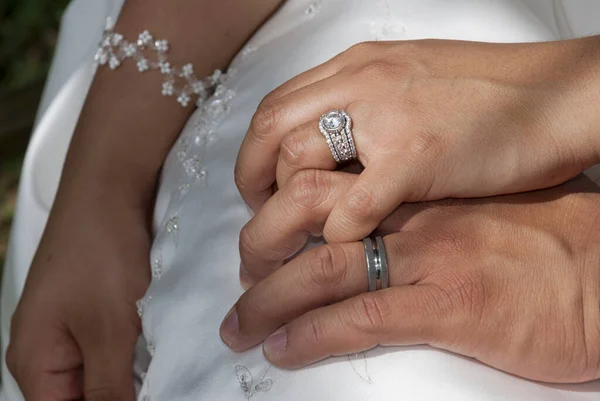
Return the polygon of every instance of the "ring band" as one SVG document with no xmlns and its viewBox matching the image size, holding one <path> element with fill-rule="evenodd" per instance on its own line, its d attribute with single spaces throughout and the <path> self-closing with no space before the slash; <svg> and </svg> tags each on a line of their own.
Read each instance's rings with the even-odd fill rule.
<svg viewBox="0 0 600 401">
<path fill-rule="evenodd" d="M 389 273 L 387 257 L 385 246 L 381 237 L 377 236 L 374 241 L 369 237 L 362 239 L 365 251 L 367 268 L 368 290 L 369 292 L 378 290 L 388 288 L 389 284 Z"/>
<path fill-rule="evenodd" d="M 341 163 L 356 159 L 357 153 L 352 133 L 352 120 L 348 114 L 343 110 L 333 110 L 321 116 L 319 124 L 319 130 L 326 140 L 334 159 L 337 163 Z"/>
</svg>

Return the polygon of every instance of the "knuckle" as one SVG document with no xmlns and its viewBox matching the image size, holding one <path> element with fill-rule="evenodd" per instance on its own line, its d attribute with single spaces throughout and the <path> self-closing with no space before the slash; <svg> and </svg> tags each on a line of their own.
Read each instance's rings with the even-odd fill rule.
<svg viewBox="0 0 600 401">
<path fill-rule="evenodd" d="M 252 257 L 256 255 L 258 240 L 254 232 L 248 223 L 247 225 L 241 229 L 239 239 L 239 244 L 240 254 L 243 260 L 249 257 Z"/>
<path fill-rule="evenodd" d="M 459 319 L 461 324 L 470 324 L 477 323 L 482 317 L 486 294 L 485 283 L 482 276 L 475 272 L 456 272 L 449 269 L 437 274 L 436 280 L 438 284 L 438 290 L 434 298 L 436 308 L 441 318 L 446 318 L 452 315 L 462 316 L 464 319 Z"/>
<path fill-rule="evenodd" d="M 126 395 L 121 391 L 117 390 L 117 388 L 110 384 L 103 384 L 95 387 L 87 388 L 84 391 L 86 401 L 125 401 Z"/>
<path fill-rule="evenodd" d="M 6 364 L 9 371 L 15 378 L 18 376 L 19 364 L 20 366 L 19 360 L 20 360 L 17 349 L 13 341 L 11 341 L 8 345 L 5 358 L 6 358 Z"/>
<path fill-rule="evenodd" d="M 307 315 L 306 329 L 304 333 L 305 340 L 308 345 L 317 345 L 322 344 L 326 336 L 325 327 L 321 319 L 316 314 L 312 313 Z"/>
<path fill-rule="evenodd" d="M 312 287 L 316 287 L 324 290 L 330 292 L 335 289 L 339 288 L 346 282 L 347 274 L 347 260 L 343 251 L 340 246 L 330 245 L 324 245 L 311 252 L 308 261 L 310 267 L 307 271 L 309 276 L 304 279 Z"/>
<path fill-rule="evenodd" d="M 252 321 L 259 317 L 264 317 L 264 308 L 261 308 L 261 303 L 256 301 L 250 292 L 245 292 L 239 299 L 235 307 L 238 315 L 238 319 L 240 324 L 240 330 L 244 329 L 244 323 Z"/>
<path fill-rule="evenodd" d="M 350 219 L 360 222 L 372 220 L 376 217 L 376 201 L 374 195 L 369 191 L 363 188 L 355 188 L 348 196 L 345 206 L 346 206 L 347 216 Z"/>
<path fill-rule="evenodd" d="M 240 192 L 244 191 L 247 187 L 246 178 L 247 177 L 243 166 L 238 162 L 235 166 L 234 173 L 234 179 L 236 186 Z"/>
<path fill-rule="evenodd" d="M 267 140 L 268 136 L 273 132 L 280 122 L 282 118 L 282 113 L 279 107 L 274 104 L 269 105 L 263 105 L 258 108 L 253 117 L 250 125 L 250 129 L 256 139 L 263 142 Z"/>
<path fill-rule="evenodd" d="M 271 105 L 280 97 L 279 92 L 279 88 L 277 88 L 267 94 L 260 103 L 258 108 L 260 109 L 263 108 L 268 107 Z"/>
<path fill-rule="evenodd" d="M 447 257 L 467 255 L 476 251 L 476 245 L 477 239 L 470 235 L 468 236 L 454 230 L 446 228 L 439 228 L 437 233 L 432 237 L 430 246 L 439 254 Z"/>
<path fill-rule="evenodd" d="M 281 145 L 280 154 L 281 158 L 285 164 L 291 167 L 302 166 L 305 159 L 306 161 L 306 148 L 302 139 L 302 137 L 296 129 L 295 129 L 283 138 Z"/>
<path fill-rule="evenodd" d="M 370 80 L 388 80 L 398 75 L 398 67 L 395 63 L 385 60 L 374 60 L 362 66 L 358 69 L 356 73 L 361 79 Z"/>
<path fill-rule="evenodd" d="M 305 209 L 313 209 L 322 204 L 326 197 L 326 189 L 329 185 L 325 180 L 324 176 L 320 170 L 303 170 L 294 175 L 288 185 L 288 195 L 292 203 L 298 207 Z"/>
<path fill-rule="evenodd" d="M 422 162 L 428 163 L 438 158 L 442 155 L 446 153 L 447 148 L 446 144 L 440 135 L 435 133 L 425 131 L 417 134 L 407 147 L 407 153 L 415 160 Z"/>
<path fill-rule="evenodd" d="M 350 311 L 351 315 L 350 316 L 351 324 L 361 331 L 369 333 L 380 333 L 384 328 L 391 317 L 391 312 L 392 310 L 388 301 L 386 298 L 378 294 L 371 293 L 367 293 L 358 297 Z"/>
<path fill-rule="evenodd" d="M 346 53 L 350 53 L 354 55 L 359 54 L 363 54 L 366 52 L 370 51 L 374 44 L 373 42 L 360 42 L 350 46 L 346 52 Z"/>
</svg>

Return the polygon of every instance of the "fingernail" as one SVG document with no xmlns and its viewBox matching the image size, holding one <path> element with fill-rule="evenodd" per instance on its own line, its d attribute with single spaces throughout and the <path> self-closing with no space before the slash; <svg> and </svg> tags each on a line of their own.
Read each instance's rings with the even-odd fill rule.
<svg viewBox="0 0 600 401">
<path fill-rule="evenodd" d="M 265 353 L 267 357 L 276 359 L 282 355 L 286 351 L 287 341 L 287 331 L 284 326 L 269 336 L 264 342 L 263 348 Z"/>
<path fill-rule="evenodd" d="M 241 264 L 240 265 L 240 270 L 239 274 L 240 280 L 242 287 L 246 290 L 250 289 L 255 283 L 255 282 L 250 276 L 246 268 Z"/>
<path fill-rule="evenodd" d="M 220 332 L 221 336 L 223 340 L 228 346 L 232 346 L 232 341 L 238 334 L 239 330 L 239 326 L 237 313 L 234 306 L 227 314 L 224 319 L 221 325 Z"/>
<path fill-rule="evenodd" d="M 246 204 L 246 207 L 248 212 L 251 217 L 254 217 L 256 213 L 255 212 L 250 206 Z"/>
</svg>

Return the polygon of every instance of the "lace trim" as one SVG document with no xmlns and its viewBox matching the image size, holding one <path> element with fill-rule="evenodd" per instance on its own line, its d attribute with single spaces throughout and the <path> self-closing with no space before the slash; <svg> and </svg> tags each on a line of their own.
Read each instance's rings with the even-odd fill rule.
<svg viewBox="0 0 600 401">
<path fill-rule="evenodd" d="M 221 81 L 223 73 L 217 69 L 213 75 L 199 80 L 194 73 L 193 65 L 189 63 L 180 68 L 171 65 L 166 54 L 170 47 L 168 41 L 163 39 L 155 39 L 146 29 L 138 35 L 137 41 L 131 42 L 125 39 L 121 34 L 114 32 L 114 24 L 109 17 L 94 59 L 97 65 L 108 65 L 110 69 L 115 70 L 127 59 L 133 59 L 136 63 L 139 72 L 157 70 L 163 75 L 164 79 L 162 86 L 162 96 L 177 96 L 177 100 L 183 107 L 187 107 L 193 96 L 197 98 L 196 104 L 199 108 L 205 100 L 211 95 L 214 89 Z M 156 54 L 151 58 L 152 53 Z"/>
</svg>

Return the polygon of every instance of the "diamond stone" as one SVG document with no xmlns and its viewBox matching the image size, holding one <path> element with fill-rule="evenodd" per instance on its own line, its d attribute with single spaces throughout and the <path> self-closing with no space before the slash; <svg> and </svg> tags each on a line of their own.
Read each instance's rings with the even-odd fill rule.
<svg viewBox="0 0 600 401">
<path fill-rule="evenodd" d="M 323 117 L 323 126 L 328 130 L 337 130 L 342 127 L 345 123 L 345 119 L 343 115 L 336 111 L 332 111 Z"/>
</svg>

